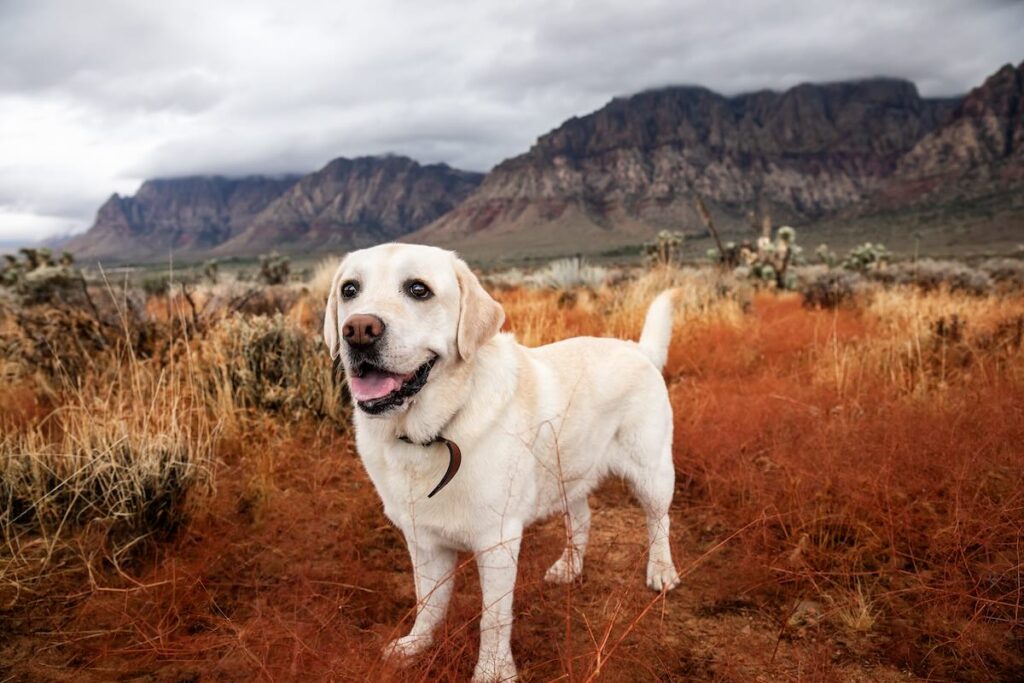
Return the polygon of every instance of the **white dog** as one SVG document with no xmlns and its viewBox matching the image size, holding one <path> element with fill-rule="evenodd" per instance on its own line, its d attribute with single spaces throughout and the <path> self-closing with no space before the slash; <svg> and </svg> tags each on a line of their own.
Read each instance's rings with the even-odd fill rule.
<svg viewBox="0 0 1024 683">
<path fill-rule="evenodd" d="M 645 511 L 649 546 L 647 584 L 653 591 L 669 591 L 680 582 L 670 554 L 668 511 L 674 487 L 671 407 L 660 370 L 666 359 L 672 324 L 672 291 L 664 292 L 650 306 L 639 343 L 605 338 L 573 338 L 537 348 L 521 347 L 510 333 L 499 334 L 505 314 L 455 253 L 427 246 L 388 244 L 349 253 L 337 270 L 327 304 L 323 335 L 333 357 L 342 359 L 354 401 L 357 450 L 384 504 L 384 512 L 405 535 L 414 570 L 418 612 L 410 633 L 387 646 L 388 657 L 410 657 L 428 648 L 448 606 L 457 550 L 474 552 L 484 593 L 479 654 L 474 681 L 514 681 L 517 675 L 510 644 L 518 553 L 524 526 L 558 512 L 567 515 L 569 544 L 545 576 L 548 581 L 569 582 L 580 576 L 589 528 L 588 494 L 610 473 L 626 478 Z"/>
</svg>

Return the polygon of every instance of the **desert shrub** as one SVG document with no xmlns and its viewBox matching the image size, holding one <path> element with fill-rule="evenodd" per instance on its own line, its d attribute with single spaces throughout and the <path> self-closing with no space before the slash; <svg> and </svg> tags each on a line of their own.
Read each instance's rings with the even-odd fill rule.
<svg viewBox="0 0 1024 683">
<path fill-rule="evenodd" d="M 323 259 L 316 264 L 306 285 L 313 295 L 326 301 L 333 279 L 335 273 L 340 263 L 341 258 L 333 257 L 329 257 Z"/>
<path fill-rule="evenodd" d="M 862 284 L 862 278 L 855 273 L 833 270 L 829 270 L 802 284 L 800 288 L 805 306 L 817 308 L 835 308 L 840 306 L 853 304 Z"/>
<path fill-rule="evenodd" d="M 115 329 L 103 324 L 93 315 L 85 310 L 44 306 L 25 308 L 19 305 L 0 303 L 0 359 L 4 364 L 9 378 L 30 376 L 39 371 L 50 380 L 60 377 L 75 378 L 92 365 L 101 354 L 114 347 L 123 336 Z"/>
<path fill-rule="evenodd" d="M 926 292 L 936 291 L 944 288 L 951 292 L 958 292 L 976 296 L 984 296 L 993 290 L 993 281 L 985 271 L 976 270 L 963 263 L 952 261 L 941 261 L 929 259 L 922 259 L 915 262 L 900 263 L 881 270 L 871 271 L 869 275 L 871 279 L 887 284 L 900 284 L 913 285 Z"/>
<path fill-rule="evenodd" d="M 190 397 L 189 368 L 150 361 L 144 364 L 119 354 L 103 366 L 93 367 L 75 380 L 55 381 L 52 396 L 60 407 L 36 421 L 11 422 L 6 411 L 0 411 L 0 601 L 9 608 L 23 595 L 30 595 L 55 573 L 79 576 L 78 582 L 91 581 L 104 567 L 116 566 L 154 540 L 171 538 L 200 511 L 211 493 L 215 425 Z"/>
<path fill-rule="evenodd" d="M 202 347 L 203 366 L 208 372 L 210 395 L 244 408 L 253 408 L 290 415 L 310 414 L 333 419 L 343 424 L 347 417 L 347 406 L 342 395 L 342 381 L 319 337 L 305 331 L 279 313 L 272 316 L 245 316 L 237 314 L 225 319 L 212 331 Z"/>
<path fill-rule="evenodd" d="M 604 282 L 608 275 L 608 269 L 586 263 L 582 257 L 574 257 L 552 261 L 548 265 L 532 274 L 530 280 L 539 286 L 562 291 L 583 287 L 594 289 L 601 286 Z"/>
<path fill-rule="evenodd" d="M 166 273 L 160 274 L 148 275 L 143 278 L 140 286 L 147 296 L 152 297 L 161 296 L 167 294 L 170 289 L 170 277 Z"/>
<path fill-rule="evenodd" d="M 271 252 L 260 257 L 260 266 L 258 278 L 262 283 L 270 285 L 277 285 L 287 282 L 290 272 L 290 259 L 286 256 L 282 255 L 277 252 Z"/>
<path fill-rule="evenodd" d="M 47 533 L 64 526 L 71 530 L 96 520 L 110 523 L 112 532 L 134 536 L 150 533 L 171 536 L 190 518 L 198 498 L 209 484 L 210 443 L 194 444 L 186 430 L 172 425 L 137 429 L 122 417 L 107 419 L 90 414 L 74 416 L 75 424 L 63 423 L 65 430 L 62 440 L 53 443 L 33 433 L 0 441 L 0 527 L 30 529 Z"/>
<path fill-rule="evenodd" d="M 987 259 L 979 265 L 979 270 L 988 275 L 992 281 L 1005 291 L 1018 291 L 1024 288 L 1024 260 L 1007 258 Z"/>
<path fill-rule="evenodd" d="M 218 283 L 220 278 L 219 269 L 219 262 L 215 259 L 209 259 L 203 263 L 202 270 L 202 280 L 205 284 L 214 285 Z"/>
</svg>

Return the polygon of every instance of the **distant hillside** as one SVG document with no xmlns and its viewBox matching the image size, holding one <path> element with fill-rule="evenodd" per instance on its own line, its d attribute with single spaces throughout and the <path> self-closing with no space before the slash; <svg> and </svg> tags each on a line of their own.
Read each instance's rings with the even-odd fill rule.
<svg viewBox="0 0 1024 683">
<path fill-rule="evenodd" d="M 928 250 L 951 253 L 1014 249 L 1024 242 L 1024 63 L 1017 66 L 1006 65 L 969 93 L 956 108 L 947 122 L 922 138 L 900 160 L 893 174 L 866 200 L 833 218 L 823 229 L 836 234 L 868 234 L 896 245 L 908 246 L 920 238 Z"/>
<path fill-rule="evenodd" d="M 164 259 L 171 253 L 182 256 L 200 256 L 245 230 L 257 215 L 298 180 L 298 176 L 272 177 L 254 176 L 234 179 L 217 176 L 192 176 L 179 178 L 146 180 L 134 196 L 125 197 L 115 194 L 100 208 L 93 224 L 88 231 L 61 244 L 61 248 L 74 252 L 79 259 L 139 260 Z"/>
<path fill-rule="evenodd" d="M 302 253 L 325 248 L 347 249 L 396 239 L 436 219 L 469 195 L 482 179 L 482 174 L 460 171 L 443 164 L 422 165 L 403 156 L 335 158 L 321 170 L 305 176 L 226 178 L 218 176 L 147 180 L 133 197 L 112 196 L 99 210 L 90 230 L 61 244 L 61 248 L 73 251 L 81 260 L 100 259 L 115 261 L 165 259 L 173 252 L 179 258 L 250 255 L 272 250 Z"/>
<path fill-rule="evenodd" d="M 956 105 L 956 100 L 921 98 L 913 84 L 888 78 L 820 85 L 804 84 L 782 93 L 765 91 L 729 98 L 699 87 L 671 87 L 614 100 L 593 114 L 570 120 L 538 140 L 528 153 L 500 163 L 465 204 L 409 238 L 457 246 L 472 251 L 498 244 L 520 249 L 547 248 L 556 251 L 571 241 L 588 248 L 634 243 L 662 228 L 700 230 L 702 225 L 694 210 L 694 197 L 702 196 L 725 227 L 745 225 L 747 212 L 758 204 L 767 207 L 778 220 L 800 223 L 817 220 L 869 197 L 896 168 L 901 157 L 949 117 Z"/>
<path fill-rule="evenodd" d="M 396 239 L 419 228 L 449 211 L 473 191 L 482 179 L 482 174 L 457 170 L 443 164 L 422 165 L 411 159 L 399 156 L 336 159 L 317 172 L 307 175 L 267 207 L 250 225 L 214 250 L 219 255 L 253 254 L 272 249 L 301 252 L 324 248 L 347 249 L 366 246 Z"/>
<path fill-rule="evenodd" d="M 703 197 L 723 233 L 748 234 L 748 214 L 755 209 L 769 212 L 775 223 L 799 226 L 806 242 L 835 240 L 840 244 L 879 238 L 900 246 L 924 242 L 952 251 L 1024 242 L 1024 66 L 1006 65 L 964 98 L 921 98 L 912 82 L 882 78 L 826 84 L 804 84 L 780 93 L 767 90 L 728 98 L 701 87 L 667 87 L 613 100 L 594 113 L 570 119 L 538 140 L 528 152 L 501 162 L 485 176 L 395 156 L 335 160 L 303 178 L 189 178 L 147 181 L 134 197 L 112 197 L 100 210 L 93 228 L 69 244 L 83 257 L 164 258 L 171 249 L 182 255 L 250 255 L 274 249 L 297 253 L 328 249 L 340 251 L 398 239 L 454 247 L 473 257 L 513 257 L 602 252 L 640 244 L 662 228 L 701 234 L 705 229 L 695 210 L 695 197 Z"/>
</svg>

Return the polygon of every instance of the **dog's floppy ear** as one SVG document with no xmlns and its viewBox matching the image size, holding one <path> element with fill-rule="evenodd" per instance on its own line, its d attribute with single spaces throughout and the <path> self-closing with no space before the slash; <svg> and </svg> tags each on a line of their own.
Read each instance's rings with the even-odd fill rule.
<svg viewBox="0 0 1024 683">
<path fill-rule="evenodd" d="M 340 345 L 339 328 L 337 312 L 337 301 L 340 275 L 342 271 L 340 263 L 333 277 L 327 301 L 324 319 L 323 330 L 324 341 L 329 350 L 332 360 L 337 358 L 340 354 Z"/>
<path fill-rule="evenodd" d="M 469 360 L 481 346 L 498 333 L 505 319 L 504 309 L 484 289 L 466 263 L 459 258 L 455 258 L 455 268 L 460 290 L 460 313 L 457 334 L 457 347 L 459 355 L 463 360 Z"/>
</svg>

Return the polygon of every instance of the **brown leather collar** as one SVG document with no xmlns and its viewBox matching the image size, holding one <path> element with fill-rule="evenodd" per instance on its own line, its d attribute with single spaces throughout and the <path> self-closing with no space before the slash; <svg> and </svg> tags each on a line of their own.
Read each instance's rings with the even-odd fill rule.
<svg viewBox="0 0 1024 683">
<path fill-rule="evenodd" d="M 461 451 L 456 443 L 443 437 L 438 436 L 427 443 L 417 444 L 405 436 L 400 436 L 398 439 L 404 442 L 425 447 L 435 444 L 442 443 L 447 447 L 449 454 L 449 463 L 446 472 L 440 481 L 428 495 L 428 498 L 432 497 L 448 484 L 454 477 L 461 465 Z"/>
</svg>

